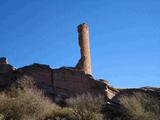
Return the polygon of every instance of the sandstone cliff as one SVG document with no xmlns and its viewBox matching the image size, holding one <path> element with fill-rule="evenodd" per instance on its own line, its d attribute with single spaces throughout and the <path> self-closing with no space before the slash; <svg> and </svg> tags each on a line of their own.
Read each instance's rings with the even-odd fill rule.
<svg viewBox="0 0 160 120">
<path fill-rule="evenodd" d="M 36 86 L 37 88 L 41 89 L 44 93 L 50 97 L 54 97 L 57 96 L 61 98 L 66 98 L 80 94 L 86 93 L 88 92 L 96 94 L 102 94 L 110 99 L 119 91 L 109 86 L 109 85 L 107 81 L 94 79 L 92 75 L 86 74 L 86 73 L 82 71 L 77 71 L 79 70 L 69 67 L 65 67 L 54 69 L 47 65 L 44 65 L 35 63 L 31 65 L 16 69 L 13 69 L 12 65 L 6 64 L 0 64 L 0 85 L 3 89 L 4 88 L 8 86 L 16 80 L 21 78 L 25 76 L 29 77 Z"/>
</svg>

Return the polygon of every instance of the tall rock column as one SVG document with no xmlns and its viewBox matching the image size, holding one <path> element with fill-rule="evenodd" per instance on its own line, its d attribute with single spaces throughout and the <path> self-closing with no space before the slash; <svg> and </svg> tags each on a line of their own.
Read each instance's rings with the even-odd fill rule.
<svg viewBox="0 0 160 120">
<path fill-rule="evenodd" d="M 84 24 L 80 24 L 77 28 L 78 28 L 78 35 L 80 50 L 81 54 L 81 58 L 77 64 L 76 67 L 77 69 L 83 71 L 87 74 L 91 74 L 92 73 L 91 68 L 91 64 L 90 51 L 89 36 L 89 28 L 87 24 L 86 23 L 82 23 Z"/>
</svg>

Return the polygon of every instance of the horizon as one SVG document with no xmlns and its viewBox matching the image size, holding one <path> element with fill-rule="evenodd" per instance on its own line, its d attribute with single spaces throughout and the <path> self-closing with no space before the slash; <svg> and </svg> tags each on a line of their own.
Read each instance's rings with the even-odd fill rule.
<svg viewBox="0 0 160 120">
<path fill-rule="evenodd" d="M 149 86 L 158 87 L 160 84 L 160 61 L 159 63 L 160 55 L 160 23 L 159 25 L 160 17 L 160 7 L 159 9 L 160 1 L 157 0 L 153 1 L 152 0 L 130 1 L 125 0 L 119 1 L 107 1 L 103 0 L 99 2 L 95 0 L 77 1 L 71 0 L 62 2 L 57 0 L 49 1 L 30 0 L 26 1 L 15 0 L 15 1 L 7 0 L 9 1 L 0 1 L 0 11 L 1 15 L 0 20 L 0 38 L 1 42 L 0 47 L 0 57 L 4 56 L 8 58 L 10 64 L 18 68 L 34 63 L 46 64 L 51 66 L 53 68 L 58 68 L 63 66 L 74 67 L 80 58 L 80 51 L 78 43 L 78 39 L 77 26 L 85 21 L 89 26 L 91 55 L 92 73 L 95 78 L 104 79 L 108 80 L 111 85 L 115 87 L 140 87 Z"/>
</svg>

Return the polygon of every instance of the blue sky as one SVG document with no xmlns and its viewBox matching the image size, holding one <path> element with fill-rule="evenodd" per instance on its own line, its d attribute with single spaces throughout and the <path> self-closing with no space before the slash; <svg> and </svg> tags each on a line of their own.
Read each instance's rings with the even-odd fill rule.
<svg viewBox="0 0 160 120">
<path fill-rule="evenodd" d="M 78 24 L 85 22 L 89 24 L 90 28 L 90 42 L 93 74 L 95 78 L 100 78 L 107 79 L 114 87 L 130 87 L 153 86 L 160 86 L 160 6 L 160 0 L 0 0 L 0 56 L 4 56 L 8 57 L 10 63 L 17 68 L 37 62 L 36 63 L 48 64 L 52 67 L 55 68 L 63 66 L 75 66 L 80 57 L 76 28 Z"/>
</svg>

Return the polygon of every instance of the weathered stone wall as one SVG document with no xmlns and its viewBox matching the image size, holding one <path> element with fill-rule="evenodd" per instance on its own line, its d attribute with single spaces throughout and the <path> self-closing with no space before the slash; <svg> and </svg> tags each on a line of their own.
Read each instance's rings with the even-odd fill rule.
<svg viewBox="0 0 160 120">
<path fill-rule="evenodd" d="M 78 70 L 74 68 L 64 67 L 56 69 L 49 68 L 51 67 L 47 65 L 38 64 L 34 64 L 17 69 L 13 69 L 12 65 L 6 64 L 0 64 L 0 87 L 7 86 L 14 80 L 19 79 L 26 80 L 30 82 L 38 88 L 42 90 L 43 90 L 46 95 L 54 96 L 57 95 L 61 97 L 61 98 L 65 98 L 69 97 L 74 96 L 77 94 L 81 94 L 89 92 L 91 93 L 98 94 L 103 94 L 107 96 L 111 99 L 116 93 L 117 91 L 113 89 L 108 84 L 108 82 L 104 81 L 98 81 L 94 79 L 91 75 L 87 74 L 83 71 Z M 23 77 L 27 77 L 30 79 L 23 79 Z"/>
<path fill-rule="evenodd" d="M 102 81 L 98 81 L 94 79 L 91 75 L 85 74 L 86 73 L 82 71 L 78 71 L 73 68 L 64 67 L 57 69 L 52 69 L 48 66 L 46 65 L 35 64 L 28 66 L 18 69 L 16 73 L 19 78 L 24 77 L 22 76 L 27 76 L 31 77 L 36 84 L 38 88 L 42 89 L 46 94 L 56 94 L 65 98 L 69 97 L 74 96 L 77 94 L 81 94 L 89 92 L 96 94 L 103 94 L 111 98 L 117 91 L 113 89 L 110 89 L 108 84 L 106 82 Z"/>
<path fill-rule="evenodd" d="M 53 83 L 52 74 L 52 70 L 48 65 L 36 64 L 31 64 L 33 65 L 26 66 L 22 68 L 19 68 L 16 73 L 17 75 L 17 79 L 21 79 L 26 76 L 31 79 L 31 83 L 32 81 L 38 88 L 43 90 L 46 94 L 49 94 L 54 92 L 53 89 Z"/>
<path fill-rule="evenodd" d="M 78 70 L 74 68 L 64 67 L 56 69 L 51 68 L 47 65 L 38 64 L 34 64 L 17 69 L 11 69 L 13 68 L 11 65 L 7 64 L 0 64 L 0 87 L 10 85 L 10 83 L 17 79 L 22 79 L 27 76 L 30 79 L 25 79 L 23 80 L 27 80 L 37 86 L 37 88 L 41 89 L 46 95 L 53 97 L 56 95 L 60 96 L 61 98 L 65 98 L 69 97 L 74 96 L 77 94 L 81 94 L 89 92 L 96 94 L 103 94 L 111 98 L 114 96 L 117 91 L 111 88 L 106 81 L 99 81 L 95 80 L 92 76 L 82 71 L 78 71 Z"/>
<path fill-rule="evenodd" d="M 60 94 L 65 94 L 67 96 L 73 96 L 77 94 L 87 93 L 88 92 L 92 92 L 96 94 L 97 93 L 105 94 L 106 84 L 102 83 L 99 81 L 97 81 L 90 75 L 85 74 L 84 72 L 76 71 L 74 69 L 68 68 L 59 68 L 61 69 L 57 69 L 53 70 L 53 78 L 55 90 Z"/>
</svg>

